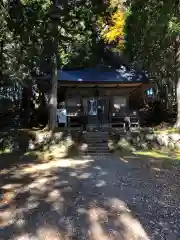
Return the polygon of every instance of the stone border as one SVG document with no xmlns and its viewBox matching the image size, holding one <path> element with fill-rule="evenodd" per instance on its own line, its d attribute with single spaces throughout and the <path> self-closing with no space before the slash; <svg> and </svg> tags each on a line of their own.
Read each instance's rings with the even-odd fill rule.
<svg viewBox="0 0 180 240">
<path fill-rule="evenodd" d="M 128 145 L 135 148 L 144 149 L 151 149 L 157 147 L 165 147 L 168 149 L 180 149 L 180 134 L 176 133 L 158 133 L 154 132 L 151 130 L 143 130 L 143 129 L 138 132 L 120 133 L 117 132 L 110 134 L 115 137 L 115 144 L 119 142 L 121 142 L 123 146 Z M 117 148 L 118 148 L 118 146 L 114 147 Z"/>
</svg>

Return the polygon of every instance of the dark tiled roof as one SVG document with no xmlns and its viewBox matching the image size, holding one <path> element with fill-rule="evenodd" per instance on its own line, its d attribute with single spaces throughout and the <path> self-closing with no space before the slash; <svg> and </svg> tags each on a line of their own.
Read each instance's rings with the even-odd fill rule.
<svg viewBox="0 0 180 240">
<path fill-rule="evenodd" d="M 81 82 L 118 82 L 122 83 L 139 82 L 146 82 L 148 81 L 148 77 L 145 73 L 138 71 L 132 70 L 128 70 L 124 67 L 120 68 L 122 69 L 108 69 L 108 70 L 92 68 L 88 68 L 76 70 L 62 70 L 64 71 L 59 70 L 58 73 L 58 80 L 61 81 Z"/>
</svg>

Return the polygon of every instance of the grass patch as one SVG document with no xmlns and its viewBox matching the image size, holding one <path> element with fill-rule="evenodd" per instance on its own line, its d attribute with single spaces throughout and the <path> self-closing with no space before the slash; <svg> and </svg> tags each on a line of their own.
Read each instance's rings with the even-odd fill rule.
<svg viewBox="0 0 180 240">
<path fill-rule="evenodd" d="M 151 149 L 153 150 L 148 150 L 136 151 L 135 154 L 143 156 L 146 156 L 154 158 L 164 158 L 172 160 L 180 160 L 180 154 L 179 152 L 175 152 L 175 150 L 173 153 L 170 151 L 159 150 Z"/>
<path fill-rule="evenodd" d="M 174 152 L 173 154 L 169 152 L 165 152 L 161 150 L 151 150 L 145 151 L 146 150 L 142 151 L 136 151 L 134 154 L 137 156 L 141 157 L 141 160 L 151 162 L 152 165 L 157 165 L 161 167 L 162 168 L 169 168 L 179 167 L 180 163 L 180 154 Z"/>
<path fill-rule="evenodd" d="M 135 151 L 134 154 L 138 155 L 151 157 L 154 158 L 173 158 L 171 157 L 166 154 L 161 153 L 153 150 L 152 151 L 148 150 L 149 151 Z"/>
<path fill-rule="evenodd" d="M 179 134 L 180 133 L 180 129 L 179 128 L 169 127 L 168 128 L 164 128 L 160 129 L 156 128 L 152 129 L 154 130 L 154 133 L 159 134 L 165 134 L 178 133 Z"/>
</svg>

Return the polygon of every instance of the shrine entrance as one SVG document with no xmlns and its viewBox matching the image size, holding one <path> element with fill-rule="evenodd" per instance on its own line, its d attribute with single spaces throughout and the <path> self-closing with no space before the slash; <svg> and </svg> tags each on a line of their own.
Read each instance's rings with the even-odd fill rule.
<svg viewBox="0 0 180 240">
<path fill-rule="evenodd" d="M 97 129 L 98 127 L 98 108 L 99 106 L 102 110 L 102 117 L 101 115 L 102 121 L 102 128 L 107 127 L 108 127 L 109 119 L 110 102 L 108 98 L 106 97 L 95 97 L 93 98 L 88 98 L 86 103 L 87 105 L 87 114 L 88 120 L 87 125 L 87 129 L 92 130 L 92 131 Z"/>
</svg>

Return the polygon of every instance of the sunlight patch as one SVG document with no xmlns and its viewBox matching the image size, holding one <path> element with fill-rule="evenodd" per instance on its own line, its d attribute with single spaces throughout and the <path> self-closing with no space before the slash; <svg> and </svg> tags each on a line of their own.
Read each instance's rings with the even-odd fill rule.
<svg viewBox="0 0 180 240">
<path fill-rule="evenodd" d="M 171 157 L 165 154 L 160 153 L 153 151 L 139 151 L 135 152 L 136 155 L 149 156 L 147 157 L 158 158 L 171 158 Z"/>
<path fill-rule="evenodd" d="M 42 171 L 58 167 L 75 167 L 80 165 L 84 165 L 88 163 L 95 161 L 93 160 L 82 160 L 66 159 L 59 159 L 61 160 L 57 160 L 46 163 L 40 164 L 36 164 L 31 166 L 24 169 L 23 171 L 27 173 L 32 173 L 38 171 Z"/>
<path fill-rule="evenodd" d="M 92 174 L 90 173 L 84 173 L 82 174 L 77 178 L 82 179 L 86 179 L 90 178 Z"/>
<path fill-rule="evenodd" d="M 39 229 L 38 228 L 37 235 L 38 239 L 49 239 L 56 240 L 60 240 L 64 239 L 61 234 L 57 229 L 54 229 L 50 227 L 47 226 Z"/>
<path fill-rule="evenodd" d="M 100 180 L 96 183 L 96 187 L 99 187 L 97 188 L 101 187 L 106 186 L 106 182 L 104 180 Z"/>
</svg>

